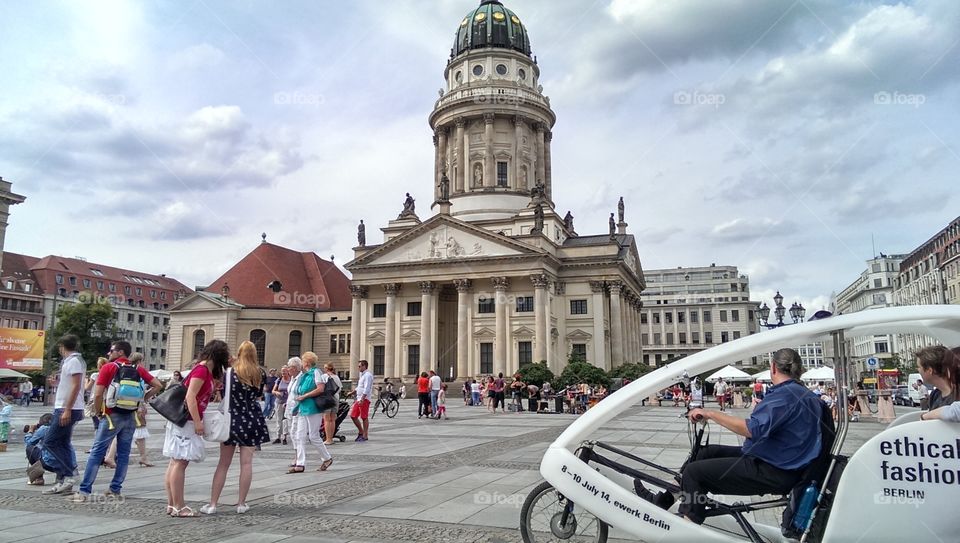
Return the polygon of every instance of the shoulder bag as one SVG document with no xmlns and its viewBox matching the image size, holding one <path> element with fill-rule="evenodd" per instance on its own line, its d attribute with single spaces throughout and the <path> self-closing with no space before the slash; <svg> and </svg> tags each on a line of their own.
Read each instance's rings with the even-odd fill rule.
<svg viewBox="0 0 960 543">
<path fill-rule="evenodd" d="M 187 380 L 192 372 L 192 369 L 180 383 L 170 383 L 163 392 L 150 399 L 148 403 L 159 414 L 175 425 L 182 428 L 189 419 L 189 413 L 185 402 L 187 387 L 181 383 Z"/>
<path fill-rule="evenodd" d="M 232 368 L 225 373 L 225 386 L 223 399 L 217 409 L 212 411 L 206 411 L 203 416 L 204 436 L 204 440 L 212 442 L 225 442 L 230 438 L 231 416 L 230 410 L 232 371 Z"/>
<path fill-rule="evenodd" d="M 316 406 L 321 412 L 326 411 L 337 406 L 338 402 L 335 393 L 338 392 L 335 381 L 328 376 L 327 382 L 324 385 L 324 389 L 322 393 L 313 397 Z M 319 377 L 315 369 L 315 378 Z"/>
</svg>

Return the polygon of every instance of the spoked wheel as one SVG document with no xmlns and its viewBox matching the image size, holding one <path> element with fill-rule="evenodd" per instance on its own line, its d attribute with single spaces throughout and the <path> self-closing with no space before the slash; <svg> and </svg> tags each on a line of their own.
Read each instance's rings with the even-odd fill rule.
<svg viewBox="0 0 960 543">
<path fill-rule="evenodd" d="M 372 406 L 372 407 L 369 411 L 369 418 L 371 419 L 375 417 L 376 412 L 380 409 L 381 409 L 381 403 L 378 399 L 378 402 Z"/>
<path fill-rule="evenodd" d="M 395 400 L 387 402 L 386 409 L 386 414 L 389 418 L 393 418 L 397 415 L 399 408 L 399 402 Z"/>
<path fill-rule="evenodd" d="M 606 543 L 609 528 L 605 523 L 583 508 L 574 505 L 557 491 L 549 482 L 543 482 L 534 488 L 527 497 L 521 509 L 520 530 L 524 543 L 560 542 L 597 543 Z M 565 516 L 565 511 L 569 511 Z"/>
</svg>

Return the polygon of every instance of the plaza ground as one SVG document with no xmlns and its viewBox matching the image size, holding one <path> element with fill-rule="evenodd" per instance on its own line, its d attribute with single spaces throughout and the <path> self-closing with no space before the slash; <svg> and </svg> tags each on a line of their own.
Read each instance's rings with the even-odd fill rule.
<svg viewBox="0 0 960 543">
<path fill-rule="evenodd" d="M 541 480 L 537 466 L 546 447 L 576 417 L 572 415 L 513 413 L 489 414 L 484 408 L 463 406 L 457 397 L 448 401 L 449 421 L 416 419 L 416 400 L 404 399 L 396 419 L 378 415 L 372 421 L 369 443 L 353 443 L 356 432 L 348 418 L 342 426 L 348 441 L 331 446 L 334 463 L 327 472 L 318 472 L 319 458 L 315 451 L 308 452 L 308 467 L 303 474 L 285 474 L 294 454 L 291 446 L 267 444 L 254 460 L 255 473 L 246 514 L 236 515 L 238 460 L 232 465 L 217 516 L 176 519 L 164 516 L 163 476 L 166 462 L 160 455 L 164 420 L 152 413 L 148 423 L 152 435 L 148 442 L 153 468 L 138 468 L 135 450 L 123 489 L 123 503 L 102 499 L 86 504 L 72 504 L 67 496 L 42 496 L 43 487 L 27 486 L 21 428 L 34 421 L 45 411 L 41 407 L 15 408 L 10 448 L 0 455 L 0 541 L 174 542 L 179 541 L 207 541 L 255 543 L 323 541 L 475 541 L 496 542 L 519 541 L 519 510 L 528 492 Z M 689 447 L 686 423 L 678 407 L 636 407 L 600 428 L 592 437 L 676 469 L 686 457 Z M 208 501 L 211 480 L 218 453 L 215 445 L 208 446 L 208 460 L 188 467 L 185 498 L 195 510 Z M 844 450 L 848 454 L 882 429 L 882 424 L 863 422 L 852 424 Z M 82 469 L 94 431 L 90 420 L 78 424 L 74 441 Z M 738 444 L 736 436 L 713 424 L 711 443 Z M 102 467 L 93 492 L 104 493 L 114 471 Z M 613 528 L 611 539 L 625 536 Z M 763 519 L 774 523 L 772 510 Z M 53 474 L 46 475 L 47 484 L 52 484 Z"/>
</svg>

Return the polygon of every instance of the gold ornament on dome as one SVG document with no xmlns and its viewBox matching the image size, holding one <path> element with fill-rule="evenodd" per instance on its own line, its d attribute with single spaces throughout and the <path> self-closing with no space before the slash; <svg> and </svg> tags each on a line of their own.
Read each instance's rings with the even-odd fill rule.
<svg viewBox="0 0 960 543">
<path fill-rule="evenodd" d="M 469 22 L 469 18 L 465 17 L 462 21 L 460 25 L 462 27 L 463 27 L 467 26 Z"/>
<path fill-rule="evenodd" d="M 505 19 L 505 15 L 500 12 L 496 12 L 493 14 L 493 18 L 497 21 L 502 21 Z"/>
<path fill-rule="evenodd" d="M 519 18 L 515 15 L 514 14 L 511 18 L 511 21 L 515 24 L 519 25 L 520 23 L 520 22 Z"/>
<path fill-rule="evenodd" d="M 481 22 L 485 20 L 486 16 L 486 14 L 482 12 L 476 14 L 475 19 L 477 22 Z"/>
</svg>

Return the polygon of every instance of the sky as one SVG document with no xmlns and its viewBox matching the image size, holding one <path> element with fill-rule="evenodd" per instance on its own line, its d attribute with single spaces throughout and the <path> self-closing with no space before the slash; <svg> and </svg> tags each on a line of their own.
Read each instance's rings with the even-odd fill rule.
<svg viewBox="0 0 960 543">
<path fill-rule="evenodd" d="M 268 241 L 345 263 L 352 259 L 358 220 L 365 219 L 369 244 L 383 241 L 377 230 L 400 212 L 406 191 L 419 200 L 422 220 L 433 190 L 433 143 L 428 124 L 458 24 L 476 0 L 228 1 L 198 0 L 128 2 L 103 0 L 95 2 L 0 2 L 0 175 L 28 200 L 12 209 L 5 250 L 39 256 L 54 254 L 176 278 L 189 286 L 208 285 L 257 245 L 264 231 Z M 957 173 L 960 165 L 960 1 L 940 0 L 903 2 L 814 0 L 505 0 L 527 27 L 545 91 L 558 118 L 552 143 L 554 198 L 559 214 L 572 210 L 580 234 L 606 233 L 608 216 L 622 195 L 644 269 L 734 264 L 750 277 L 753 299 L 770 303 L 775 290 L 815 310 L 856 279 L 874 253 L 909 253 L 960 214 Z"/>
</svg>

